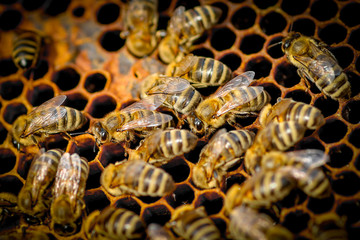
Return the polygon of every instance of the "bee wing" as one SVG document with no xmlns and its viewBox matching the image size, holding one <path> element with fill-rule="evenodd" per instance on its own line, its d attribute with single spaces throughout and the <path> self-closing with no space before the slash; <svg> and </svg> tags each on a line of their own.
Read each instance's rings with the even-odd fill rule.
<svg viewBox="0 0 360 240">
<path fill-rule="evenodd" d="M 134 111 L 143 110 L 143 109 L 152 111 L 155 110 L 163 104 L 166 99 L 166 96 L 159 94 L 157 95 L 152 95 L 142 99 L 130 105 L 123 109 L 121 109 L 121 112 L 130 112 Z"/>
<path fill-rule="evenodd" d="M 218 130 L 211 138 L 207 144 L 203 147 L 200 153 L 200 156 L 206 151 L 209 149 L 212 154 L 212 157 L 216 158 L 221 152 L 223 149 L 223 147 L 224 145 L 222 140 L 225 138 L 220 138 L 221 135 L 226 133 L 228 131 L 224 128 L 223 128 L 219 130 Z"/>
<path fill-rule="evenodd" d="M 150 90 L 146 93 L 150 95 L 153 94 L 174 94 L 182 92 L 190 86 L 190 82 L 187 80 L 183 78 L 177 77 L 168 77 L 162 76 L 161 79 L 162 77 L 165 81 L 165 83 L 163 84 L 158 85 L 150 89 Z"/>
<path fill-rule="evenodd" d="M 236 98 L 232 98 L 231 100 L 226 102 L 216 113 L 216 117 L 218 117 L 237 107 L 238 107 L 254 99 L 262 93 L 264 89 L 262 86 L 251 87 L 247 87 L 243 86 L 242 87 L 238 87 L 239 90 L 245 91 L 245 89 L 250 88 L 257 89 L 260 91 L 256 91 L 255 90 L 256 94 L 250 94 L 252 95 L 246 94 L 241 94 L 241 96 Z"/>
<path fill-rule="evenodd" d="M 33 109 L 29 114 L 29 116 L 33 116 L 38 113 L 42 111 L 50 108 L 54 108 L 59 106 L 66 100 L 67 96 L 65 95 L 59 95 L 43 103 L 39 106 Z"/>
<path fill-rule="evenodd" d="M 248 71 L 246 72 L 241 74 L 237 76 L 228 82 L 216 91 L 214 94 L 215 97 L 221 97 L 227 94 L 227 93 L 235 88 L 243 86 L 249 86 L 251 82 L 252 82 L 255 75 L 255 72 L 253 71 Z"/>
<path fill-rule="evenodd" d="M 118 132 L 132 129 L 137 128 L 151 127 L 155 127 L 167 122 L 171 121 L 173 119 L 172 116 L 166 114 L 158 113 L 160 115 L 153 115 L 149 116 L 139 119 L 131 121 L 125 124 L 119 129 L 117 129 Z M 159 116 L 162 115 L 162 117 Z"/>
<path fill-rule="evenodd" d="M 285 98 L 275 104 L 272 108 L 269 114 L 266 118 L 266 120 L 265 125 L 266 125 L 273 119 L 280 115 L 287 110 L 292 101 L 293 100 L 289 98 Z"/>
<path fill-rule="evenodd" d="M 300 162 L 304 164 L 304 165 L 307 169 L 312 168 L 314 168 L 322 166 L 327 162 L 329 161 L 329 156 L 322 151 L 323 150 L 313 149 L 308 149 L 304 150 L 301 150 L 289 152 L 286 153 L 288 157 L 294 159 L 298 162 Z"/>
<path fill-rule="evenodd" d="M 185 7 L 183 6 L 178 6 L 180 7 L 176 8 L 173 14 L 173 15 L 169 21 L 168 30 L 169 28 L 171 32 L 172 31 L 176 34 L 180 34 L 181 32 L 181 26 L 183 26 L 185 22 L 185 17 L 184 13 L 185 11 Z"/>
<path fill-rule="evenodd" d="M 193 65 L 194 67 L 195 63 L 196 65 L 197 57 L 192 54 L 189 54 L 183 58 L 176 66 L 176 70 L 174 74 L 175 77 L 183 75 L 190 71 Z"/>
<path fill-rule="evenodd" d="M 146 152 L 147 156 L 146 158 L 148 158 L 155 150 L 157 148 L 160 141 L 163 130 L 157 129 L 159 130 L 156 130 L 150 135 L 145 138 L 142 143 L 137 150 L 138 151 L 143 152 L 141 151 Z"/>
</svg>

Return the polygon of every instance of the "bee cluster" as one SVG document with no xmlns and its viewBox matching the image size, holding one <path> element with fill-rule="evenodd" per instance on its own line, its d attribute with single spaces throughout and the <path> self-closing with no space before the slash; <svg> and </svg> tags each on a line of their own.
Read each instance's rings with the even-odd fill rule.
<svg viewBox="0 0 360 240">
<path fill-rule="evenodd" d="M 74 1 L 68 4 L 73 21 L 58 8 L 51 1 L 44 5 L 44 13 L 33 12 L 13 26 L 2 25 L 5 42 L 12 48 L 0 50 L 0 61 L 10 68 L 0 71 L 1 112 L 5 115 L 0 120 L 1 142 L 0 151 L 5 167 L 0 173 L 0 239 L 266 239 L 314 238 L 319 239 L 355 239 L 359 230 L 358 221 L 359 203 L 358 150 L 359 116 L 353 111 L 358 105 L 358 84 L 355 80 L 359 69 L 347 68 L 339 51 L 332 52 L 326 44 L 312 34 L 328 41 L 319 29 L 310 34 L 299 27 L 301 21 L 322 19 L 317 10 L 320 1 L 310 1 L 311 11 L 300 4 L 306 17 L 293 20 L 274 34 L 267 24 L 276 14 L 288 16 L 293 10 L 285 0 L 272 4 L 281 6 L 280 14 L 257 0 L 242 3 L 209 1 L 194 3 L 183 1 L 167 3 L 155 0 L 131 0 L 123 3 L 109 1 L 90 3 Z M 238 57 L 234 61 L 219 57 L 220 48 L 218 43 L 201 39 L 209 35 L 214 39 L 219 25 L 241 37 L 240 51 L 234 49 L 235 41 L 225 49 L 233 58 L 238 52 L 246 64 Z M 359 4 L 329 1 L 341 9 L 335 19 L 355 33 L 346 39 L 352 48 L 338 44 L 338 48 L 357 49 L 355 25 L 344 16 L 350 6 L 359 8 Z M 259 37 L 258 30 L 266 37 L 266 47 L 256 59 L 244 48 L 250 35 Z M 7 11 L 29 11 L 25 1 L 2 6 L 0 17 L 5 18 Z M 253 27 L 243 25 L 252 20 L 251 11 L 262 16 Z M 99 39 L 102 51 L 93 45 L 94 38 L 102 29 L 106 31 Z M 265 70 L 268 57 L 273 58 L 275 67 Z M 4 87 L 16 85 L 18 81 L 23 89 L 19 91 L 14 86 L 8 94 Z M 90 21 L 89 12 L 95 9 L 97 25 Z M 169 17 L 165 21 L 159 13 L 161 8 Z M 297 78 L 301 79 L 300 83 L 290 83 Z M 24 105 L 18 100 L 26 98 Z M 158 30 L 162 20 L 163 30 Z"/>
</svg>

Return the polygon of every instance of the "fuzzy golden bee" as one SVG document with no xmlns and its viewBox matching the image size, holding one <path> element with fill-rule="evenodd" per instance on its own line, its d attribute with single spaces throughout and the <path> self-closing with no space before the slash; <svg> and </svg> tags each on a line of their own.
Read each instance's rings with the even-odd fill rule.
<svg viewBox="0 0 360 240">
<path fill-rule="evenodd" d="M 83 199 L 85 192 L 86 183 L 89 173 L 89 167 L 86 159 L 81 157 L 77 154 L 64 153 L 60 159 L 55 179 L 53 190 L 53 200 L 50 209 L 50 214 L 52 218 L 52 227 L 61 235 L 73 235 L 77 229 L 76 223 L 82 215 L 85 205 Z"/>
<path fill-rule="evenodd" d="M 215 93 L 204 100 L 198 105 L 193 114 L 187 117 L 191 130 L 198 135 L 208 135 L 227 122 L 231 125 L 237 125 L 235 120 L 238 118 L 256 115 L 259 110 L 270 101 L 270 97 L 263 87 L 261 86 L 250 87 L 249 85 L 252 81 L 255 74 L 253 71 L 248 71 L 234 78 L 218 89 Z"/>
<path fill-rule="evenodd" d="M 84 114 L 77 110 L 69 107 L 65 107 L 59 106 L 68 98 L 64 95 L 59 95 L 45 102 L 32 110 L 29 114 L 20 116 L 16 119 L 11 130 L 11 135 L 13 140 L 13 144 L 19 149 L 22 146 L 36 145 L 45 140 L 51 134 L 63 133 L 70 137 L 67 133 L 67 131 L 72 131 L 80 128 L 88 121 Z"/>
<path fill-rule="evenodd" d="M 125 30 L 121 32 L 120 36 L 123 38 L 126 38 L 126 46 L 130 53 L 137 57 L 143 57 L 151 54 L 157 45 L 158 38 L 156 36 L 156 31 L 158 23 L 158 11 L 157 13 L 158 0 L 130 0 L 125 9 L 125 21 Z"/>
<path fill-rule="evenodd" d="M 149 240 L 174 240 L 175 238 L 173 234 L 168 228 L 155 223 L 152 223 L 148 225 L 147 230 L 147 234 L 149 238 Z"/>
<path fill-rule="evenodd" d="M 96 143 L 99 146 L 105 143 L 114 142 L 118 143 L 123 142 L 127 144 L 135 139 L 136 136 L 141 137 L 145 137 L 157 128 L 164 129 L 175 126 L 171 116 L 154 110 L 161 106 L 165 99 L 160 96 L 156 95 L 141 100 L 132 104 L 129 106 L 119 111 L 114 111 L 106 115 L 102 121 L 95 122 L 91 127 L 90 132 L 94 135 Z"/>
<path fill-rule="evenodd" d="M 100 212 L 99 210 L 93 211 L 86 219 L 84 225 L 84 231 L 87 239 L 97 240 L 104 239 L 119 239 L 123 240 L 130 239 L 145 239 L 145 225 L 139 216 L 131 211 L 121 208 L 116 208 L 113 206 L 108 206 Z"/>
<path fill-rule="evenodd" d="M 183 205 L 176 208 L 172 215 L 170 220 L 167 224 L 168 227 L 173 229 L 178 235 L 185 239 L 191 239 L 195 240 L 206 239 L 210 239 L 214 240 L 217 239 L 221 239 L 220 232 L 212 220 L 208 217 L 204 207 L 202 206 L 195 209 L 190 205 Z"/>
<path fill-rule="evenodd" d="M 194 56 L 193 54 L 189 54 L 184 57 L 181 61 L 177 62 L 171 62 L 166 69 L 166 75 L 175 77 L 179 77 L 187 79 L 195 88 L 202 88 L 212 86 L 218 86 L 223 85 L 227 82 L 232 79 L 232 72 L 230 68 L 223 63 L 219 61 L 212 58 L 203 57 L 199 56 Z"/>
<path fill-rule="evenodd" d="M 248 207 L 243 206 L 239 206 L 232 210 L 230 214 L 230 220 L 229 229 L 231 236 L 235 239 L 259 240 L 276 239 L 290 240 L 294 238 L 292 233 L 288 230 L 280 225 L 277 224 L 267 215 L 254 210 Z"/>
<path fill-rule="evenodd" d="M 53 149 L 46 152 L 42 148 L 37 155 L 32 161 L 25 183 L 23 187 L 20 191 L 18 197 L 18 206 L 21 211 L 26 214 L 31 216 L 40 217 L 44 215 L 49 208 L 51 199 L 51 185 L 56 175 L 58 165 L 61 157 L 63 153 L 63 151 L 59 149 Z"/>
<path fill-rule="evenodd" d="M 216 132 L 213 137 L 209 140 L 208 144 L 204 146 L 200 153 L 199 162 L 194 166 L 193 171 L 192 179 L 195 185 L 201 188 L 210 188 L 219 187 L 224 175 L 225 175 L 227 170 L 243 159 L 241 157 L 250 146 L 251 146 L 255 136 L 255 133 L 245 130 L 235 130 L 226 132 L 226 129 L 221 129 Z"/>
<path fill-rule="evenodd" d="M 158 166 L 166 163 L 175 157 L 180 156 L 193 150 L 196 146 L 198 141 L 198 137 L 194 134 L 188 130 L 182 129 L 170 129 L 166 130 L 157 130 L 143 140 L 137 148 L 137 149 L 130 152 L 129 156 L 129 160 L 142 160 L 147 162 L 153 165 Z"/>
<path fill-rule="evenodd" d="M 349 98 L 351 94 L 351 87 L 347 76 L 339 65 L 334 55 L 326 48 L 326 44 L 311 37 L 305 36 L 297 32 L 292 32 L 282 40 L 282 50 L 286 55 L 290 63 L 297 67 L 299 76 L 314 83 L 324 94 L 334 99 Z"/>
<path fill-rule="evenodd" d="M 193 44 L 195 40 L 199 38 L 205 31 L 213 27 L 218 21 L 222 13 L 221 9 L 213 6 L 207 5 L 202 6 L 198 6 L 193 9 L 190 9 L 186 11 L 184 6 L 180 6 L 174 10 L 173 15 L 169 21 L 165 37 L 160 41 L 159 46 L 159 55 L 162 61 L 168 64 L 169 63 L 175 60 L 178 56 L 188 52 L 190 48 Z"/>
<path fill-rule="evenodd" d="M 314 219 L 309 222 L 309 227 L 311 230 L 314 239 L 324 240 L 335 239 L 340 240 L 344 240 L 349 239 L 348 232 L 346 229 L 346 217 L 344 216 L 341 217 L 335 213 L 326 213 L 321 215 L 315 216 L 315 219 Z"/>
<path fill-rule="evenodd" d="M 175 188 L 175 184 L 173 178 L 168 173 L 161 169 L 153 166 L 152 165 L 140 160 L 136 160 L 132 161 L 125 161 L 114 164 L 109 164 L 103 171 L 100 178 L 100 182 L 104 189 L 112 195 L 115 196 L 119 196 L 123 194 L 130 193 L 139 196 L 144 196 L 159 197 L 164 196 L 172 192 Z"/>
</svg>

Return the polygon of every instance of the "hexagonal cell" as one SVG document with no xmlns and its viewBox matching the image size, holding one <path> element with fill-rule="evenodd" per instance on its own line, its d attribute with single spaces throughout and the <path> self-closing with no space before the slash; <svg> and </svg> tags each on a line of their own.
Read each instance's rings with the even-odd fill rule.
<svg viewBox="0 0 360 240">
<path fill-rule="evenodd" d="M 47 149 L 59 148 L 63 150 L 66 150 L 68 143 L 68 141 L 59 134 L 55 134 L 48 138 L 47 138 L 45 142 L 46 148 Z"/>
<path fill-rule="evenodd" d="M 291 98 L 296 101 L 303 102 L 308 104 L 310 103 L 312 98 L 311 97 L 309 94 L 304 91 L 300 90 L 293 90 L 295 91 L 288 92 L 285 96 L 285 98 Z"/>
<path fill-rule="evenodd" d="M 8 131 L 7 130 L 1 123 L 0 121 L 0 145 L 3 144 L 3 143 L 5 140 L 7 136 Z"/>
<path fill-rule="evenodd" d="M 266 91 L 270 94 L 271 98 L 270 102 L 272 105 L 276 103 L 278 98 L 281 96 L 281 91 L 278 87 L 271 83 L 266 83 L 261 85 L 264 87 L 265 91 Z"/>
<path fill-rule="evenodd" d="M 256 11 L 253 9 L 249 7 L 243 7 L 241 8 L 235 12 L 231 18 L 231 22 L 236 29 L 241 30 L 247 29 L 254 25 L 256 18 Z"/>
<path fill-rule="evenodd" d="M 22 82 L 22 81 L 14 79 L 14 80 L 5 81 L 0 84 L 0 94 L 2 98 L 6 100 L 10 100 L 18 97 L 22 93 L 24 85 Z"/>
<path fill-rule="evenodd" d="M 88 210 L 88 212 L 91 212 L 95 210 L 101 210 L 110 205 L 110 202 L 106 196 L 103 192 L 104 191 L 98 190 L 94 191 L 90 190 L 85 192 L 84 201 Z"/>
<path fill-rule="evenodd" d="M 263 47 L 265 40 L 262 36 L 255 34 L 251 34 L 253 35 L 247 35 L 242 38 L 239 49 L 245 54 L 250 54 L 259 52 Z"/>
<path fill-rule="evenodd" d="M 312 4 L 310 14 L 318 20 L 321 21 L 325 21 L 335 17 L 336 14 L 338 10 L 338 7 L 336 3 L 332 0 L 318 0 Z M 326 9 L 326 11 L 323 10 Z"/>
<path fill-rule="evenodd" d="M 350 83 L 351 87 L 351 97 L 353 97 L 360 93 L 360 76 L 353 72 L 347 72 L 348 79 Z"/>
<path fill-rule="evenodd" d="M 333 195 L 329 195 L 331 196 L 326 198 L 321 199 L 313 198 L 310 197 L 308 202 L 307 205 L 308 210 L 316 214 L 319 214 L 327 212 L 331 210 L 335 202 L 335 200 Z"/>
<path fill-rule="evenodd" d="M 210 215 L 218 213 L 222 209 L 224 200 L 221 195 L 220 195 L 215 192 L 207 192 L 203 194 L 199 195 L 195 203 L 195 207 L 197 207 L 204 206 L 206 211 L 208 215 Z"/>
<path fill-rule="evenodd" d="M 30 168 L 31 163 L 35 156 L 36 155 L 23 154 L 19 154 L 18 162 L 17 167 L 17 173 L 24 179 L 26 179 L 28 174 L 28 172 Z"/>
<path fill-rule="evenodd" d="M 15 29 L 21 22 L 23 18 L 22 14 L 20 11 L 13 9 L 8 9 L 4 11 L 3 11 L 1 15 L 0 16 L 0 29 L 7 31 Z"/>
<path fill-rule="evenodd" d="M 0 62 L 0 66 L 3 66 L 0 69 L 0 76 L 8 76 L 17 72 L 18 70 L 18 69 L 11 58 L 7 59 L 1 59 Z"/>
<path fill-rule="evenodd" d="M 83 17 L 85 12 L 85 8 L 83 6 L 79 5 L 75 7 L 72 10 L 72 15 L 77 18 L 79 18 Z"/>
<path fill-rule="evenodd" d="M 169 205 L 175 209 L 176 208 L 184 204 L 192 204 L 192 203 L 194 199 L 194 191 L 189 185 L 185 184 L 182 184 L 177 186 L 173 193 L 165 197 L 165 198 Z"/>
<path fill-rule="evenodd" d="M 355 129 L 349 134 L 348 138 L 350 143 L 354 146 L 358 148 L 360 148 L 360 137 L 359 139 L 360 133 L 360 128 L 356 128 L 358 129 Z"/>
<path fill-rule="evenodd" d="M 272 65 L 271 61 L 264 57 L 257 57 L 254 59 L 250 60 L 247 64 L 245 68 L 245 71 L 255 71 L 255 79 L 259 79 L 263 77 L 267 77 L 271 71 Z"/>
<path fill-rule="evenodd" d="M 206 48 L 202 48 L 204 47 L 200 48 L 199 48 L 192 51 L 190 52 L 197 56 L 207 57 L 212 58 L 214 58 L 214 55 L 212 51 Z"/>
<path fill-rule="evenodd" d="M 343 41 L 346 38 L 347 34 L 347 30 L 342 25 L 335 23 L 328 25 L 321 29 L 320 29 L 318 34 L 321 40 L 325 42 L 326 44 L 330 45 L 334 43 L 338 43 Z"/>
<path fill-rule="evenodd" d="M 223 51 L 221 50 L 229 49 L 234 44 L 236 37 L 235 33 L 232 32 L 229 28 L 225 27 L 221 28 L 215 28 L 212 30 L 211 45 L 213 47 L 218 51 Z M 223 40 L 226 39 L 226 41 Z"/>
<path fill-rule="evenodd" d="M 122 147 L 118 144 L 104 144 L 106 145 L 102 145 L 102 150 L 98 158 L 104 168 L 111 163 L 115 163 L 119 161 L 121 161 L 125 159 L 125 152 L 123 147 Z"/>
<path fill-rule="evenodd" d="M 352 62 L 354 58 L 354 54 L 350 47 L 344 46 L 339 46 L 341 47 L 332 48 L 331 51 L 334 55 L 338 61 L 339 65 L 344 69 L 348 67 Z"/>
<path fill-rule="evenodd" d="M 27 99 L 29 103 L 33 106 L 39 106 L 46 101 L 54 97 L 54 92 L 53 88 L 49 85 L 44 84 L 40 84 L 40 85 L 35 86 L 33 90 L 27 91 Z"/>
<path fill-rule="evenodd" d="M 144 210 L 142 216 L 143 219 L 146 224 L 148 225 L 151 223 L 157 223 L 161 225 L 163 225 L 170 220 L 171 216 L 171 213 L 166 206 L 162 205 L 158 205 L 150 207 L 149 207 Z"/>
<path fill-rule="evenodd" d="M 30 79 L 36 80 L 44 77 L 44 75 L 48 72 L 49 68 L 49 65 L 47 61 L 48 60 L 42 59 L 44 56 L 40 56 L 38 61 L 35 67 L 28 70 L 24 73 L 24 75 L 27 79 L 31 80 Z M 46 48 L 45 49 L 46 51 Z"/>
<path fill-rule="evenodd" d="M 318 149 L 324 151 L 325 151 L 325 148 L 320 141 L 315 138 L 311 137 L 301 140 L 297 145 L 296 143 L 295 149 L 298 150 L 305 149 Z"/>
<path fill-rule="evenodd" d="M 88 135 L 81 136 L 81 141 L 75 139 L 76 144 L 75 142 L 70 152 L 76 152 L 82 157 L 86 158 L 88 162 L 90 162 L 95 159 L 99 150 L 95 143 L 94 138 Z"/>
<path fill-rule="evenodd" d="M 345 144 L 340 144 L 342 145 L 335 146 L 331 148 L 330 148 L 329 152 L 330 160 L 331 161 L 326 164 L 334 168 L 340 168 L 345 166 L 349 164 L 352 159 L 353 155 L 353 153 L 352 149 Z"/>
<path fill-rule="evenodd" d="M 261 9 L 265 9 L 271 6 L 273 6 L 279 1 L 277 0 L 270 0 L 266 1 L 258 0 L 253 0 L 254 4 L 259 8 Z"/>
<path fill-rule="evenodd" d="M 357 30 L 352 31 L 349 38 L 348 39 L 348 43 L 354 47 L 355 49 L 359 51 L 360 49 L 360 29 L 355 29 Z"/>
<path fill-rule="evenodd" d="M 297 73 L 297 68 L 291 64 L 287 62 L 284 62 L 276 66 L 275 73 L 274 77 L 276 81 L 276 82 L 283 86 L 287 88 L 290 88 L 296 85 L 300 82 L 300 78 L 298 74 Z"/>
<path fill-rule="evenodd" d="M 102 169 L 97 162 L 91 162 L 93 163 L 89 164 L 89 169 L 90 169 L 88 178 L 86 184 L 86 189 L 92 189 L 100 187 L 100 178 L 102 171 Z"/>
<path fill-rule="evenodd" d="M 12 170 L 14 167 L 16 163 L 16 155 L 9 149 L 4 148 L 0 148 L 0 154 L 1 158 L 0 165 L 0 174 L 4 174 Z"/>
<path fill-rule="evenodd" d="M 190 169 L 186 162 L 181 158 L 175 158 L 168 163 L 160 167 L 163 169 L 173 177 L 173 179 L 176 183 L 184 181 L 188 178 L 190 171 Z"/>
<path fill-rule="evenodd" d="M 240 174 L 232 174 L 234 175 L 230 175 L 226 180 L 226 185 L 225 183 L 226 189 L 225 189 L 222 191 L 226 193 L 229 188 L 231 188 L 232 185 L 237 184 L 241 185 L 247 178 L 244 175 Z"/>
<path fill-rule="evenodd" d="M 224 63 L 226 65 L 233 71 L 237 70 L 240 66 L 242 61 L 241 58 L 241 57 L 234 53 L 230 53 L 221 57 L 219 60 L 220 61 Z"/>
<path fill-rule="evenodd" d="M 342 113 L 342 117 L 348 122 L 353 124 L 357 124 L 360 123 L 360 113 L 358 110 L 360 106 L 360 101 L 349 101 L 345 106 L 343 109 Z"/>
<path fill-rule="evenodd" d="M 216 2 L 210 5 L 212 5 L 212 6 L 220 8 L 222 11 L 222 13 L 218 21 L 218 24 L 224 22 L 224 21 L 228 15 L 228 7 L 225 3 L 221 2 Z"/>
<path fill-rule="evenodd" d="M 84 110 L 88 102 L 87 98 L 82 94 L 80 93 L 75 93 L 67 95 L 67 98 L 64 104 L 64 106 L 68 106 L 69 107 L 74 108 L 80 111 Z"/>
<path fill-rule="evenodd" d="M 308 18 L 301 18 L 294 21 L 294 22 L 291 30 L 294 31 L 299 32 L 307 36 L 314 36 L 316 26 L 313 20 Z"/>
<path fill-rule="evenodd" d="M 10 124 L 12 124 L 18 117 L 27 113 L 27 109 L 26 108 L 22 103 L 13 102 L 9 104 L 8 104 L 4 110 L 4 114 L 3 117 L 6 122 Z"/>
<path fill-rule="evenodd" d="M 360 19 L 355 17 L 360 11 L 360 3 L 358 2 L 351 2 L 351 1 L 343 7 L 340 12 L 340 20 L 345 23 L 348 27 L 353 27 L 360 24 Z"/>
<path fill-rule="evenodd" d="M 273 58 L 277 59 L 283 56 L 284 56 L 284 54 L 281 48 L 282 37 L 273 37 L 269 42 L 266 48 L 268 54 Z"/>
<path fill-rule="evenodd" d="M 131 197 L 128 196 L 120 199 L 115 202 L 115 207 L 120 208 L 124 208 L 133 212 L 137 214 L 138 215 L 140 215 L 141 210 L 141 206 L 140 205 L 136 200 Z"/>
<path fill-rule="evenodd" d="M 115 110 L 117 104 L 115 98 L 114 100 L 111 96 L 105 95 L 100 95 L 93 99 L 88 111 L 88 112 L 92 117 L 97 118 L 102 118 L 107 114 Z"/>
<path fill-rule="evenodd" d="M 113 52 L 117 51 L 122 47 L 123 47 L 125 43 L 125 39 L 122 39 L 120 36 L 120 30 L 111 30 L 104 32 L 100 38 L 100 44 L 103 48 L 104 49 L 109 52 Z"/>
<path fill-rule="evenodd" d="M 0 192 L 8 192 L 13 193 L 17 195 L 23 186 L 23 184 L 16 176 L 8 175 L 7 176 L 1 177 L 0 180 Z"/>
<path fill-rule="evenodd" d="M 360 179 L 355 172 L 349 171 L 343 171 L 335 176 L 335 180 L 334 178 L 332 182 L 332 190 L 338 194 L 345 196 L 352 196 L 359 192 L 360 188 Z"/>
<path fill-rule="evenodd" d="M 345 201 L 343 202 L 338 205 L 336 209 L 336 213 L 340 216 L 346 216 L 347 218 L 347 224 L 350 225 L 360 220 L 360 201 L 357 199 L 351 199 L 353 200 Z"/>
<path fill-rule="evenodd" d="M 117 4 L 109 2 L 110 3 L 106 3 L 100 6 L 96 13 L 96 20 L 101 24 L 109 24 L 115 22 L 118 18 L 120 14 L 120 8 Z"/>
<path fill-rule="evenodd" d="M 74 68 L 70 67 L 66 67 L 56 72 L 55 72 L 52 77 L 52 81 L 63 91 L 71 90 L 77 86 L 80 80 L 80 74 Z"/>
<path fill-rule="evenodd" d="M 284 220 L 283 225 L 292 232 L 294 233 L 298 233 L 307 228 L 310 218 L 309 214 L 304 212 L 301 210 L 296 210 L 296 211 L 288 213 L 285 217 Z"/>
<path fill-rule="evenodd" d="M 324 117 L 327 117 L 332 115 L 338 111 L 339 105 L 338 101 L 336 101 L 328 97 L 325 98 L 324 96 L 321 97 L 315 100 L 314 106 L 318 108 L 322 113 Z"/>
<path fill-rule="evenodd" d="M 141 196 L 137 198 L 142 202 L 146 204 L 149 204 L 154 203 L 161 199 L 161 197 L 155 197 L 145 196 Z"/>
<path fill-rule="evenodd" d="M 105 86 L 107 81 L 107 76 L 106 76 L 101 72 L 97 72 L 90 74 L 87 76 L 86 77 L 84 86 L 86 90 L 90 93 L 98 92 L 104 89 Z"/>
<path fill-rule="evenodd" d="M 287 21 L 282 14 L 279 13 L 275 11 L 271 11 L 261 18 L 260 22 L 260 26 L 263 32 L 267 35 L 271 35 L 275 33 L 282 32 L 285 28 L 287 24 Z M 276 23 L 276 24 L 273 23 L 277 22 Z"/>
<path fill-rule="evenodd" d="M 347 128 L 346 123 L 345 125 L 342 121 L 335 119 L 329 119 L 325 122 L 327 123 L 318 130 L 320 139 L 326 143 L 331 143 L 340 141 L 346 134 L 348 129 Z"/>
<path fill-rule="evenodd" d="M 288 0 L 284 0 L 281 4 L 281 8 L 288 14 L 292 16 L 297 15 L 302 13 L 308 8 L 309 4 L 309 0 L 297 1 Z"/>
</svg>

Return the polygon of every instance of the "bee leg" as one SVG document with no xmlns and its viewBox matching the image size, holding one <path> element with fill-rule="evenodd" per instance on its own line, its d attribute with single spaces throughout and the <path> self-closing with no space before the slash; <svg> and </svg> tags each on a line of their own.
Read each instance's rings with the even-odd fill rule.
<svg viewBox="0 0 360 240">
<path fill-rule="evenodd" d="M 240 129 L 243 127 L 238 123 L 236 122 L 235 118 L 231 118 L 227 120 L 227 122 L 228 124 L 236 129 Z"/>
</svg>

